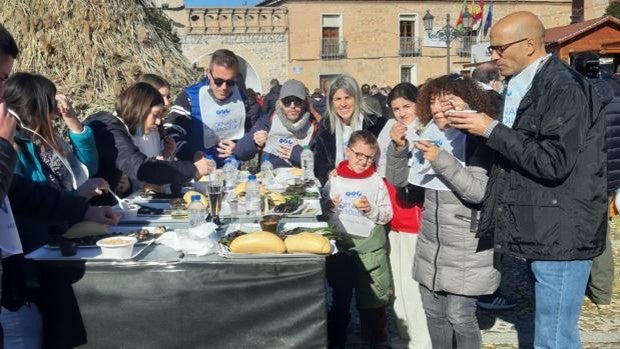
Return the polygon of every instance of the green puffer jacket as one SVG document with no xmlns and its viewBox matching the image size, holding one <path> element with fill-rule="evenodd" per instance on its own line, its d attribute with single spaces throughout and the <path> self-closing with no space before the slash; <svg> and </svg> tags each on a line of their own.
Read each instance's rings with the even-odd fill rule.
<svg viewBox="0 0 620 349">
<path fill-rule="evenodd" d="M 386 247 L 387 237 L 387 233 L 385 225 L 376 225 L 369 237 L 363 238 L 357 238 L 347 234 L 343 239 L 339 241 L 338 247 L 341 251 L 349 254 L 353 257 L 356 264 L 355 276 L 355 285 L 357 304 L 360 309 L 369 309 L 378 308 L 384 306 L 389 302 L 393 292 L 393 288 L 391 272 L 389 265 L 388 255 Z"/>
</svg>

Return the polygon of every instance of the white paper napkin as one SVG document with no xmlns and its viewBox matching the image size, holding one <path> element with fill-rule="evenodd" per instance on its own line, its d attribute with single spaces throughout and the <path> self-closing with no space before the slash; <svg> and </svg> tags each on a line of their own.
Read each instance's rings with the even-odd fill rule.
<svg viewBox="0 0 620 349">
<path fill-rule="evenodd" d="M 157 242 L 169 247 L 177 251 L 181 251 L 187 254 L 191 254 L 199 256 L 203 256 L 217 251 L 217 246 L 211 237 L 217 229 L 217 225 L 211 222 L 209 222 L 186 230 L 184 229 L 176 229 L 173 231 L 167 232 L 157 239 Z"/>
</svg>

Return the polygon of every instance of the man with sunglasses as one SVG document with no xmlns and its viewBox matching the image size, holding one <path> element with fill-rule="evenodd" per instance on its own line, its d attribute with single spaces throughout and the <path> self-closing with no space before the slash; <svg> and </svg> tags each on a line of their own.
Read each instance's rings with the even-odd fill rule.
<svg viewBox="0 0 620 349">
<path fill-rule="evenodd" d="M 213 53 L 208 67 L 205 71 L 205 78 L 200 82 L 186 88 L 177 98 L 164 124 L 166 132 L 174 137 L 177 145 L 177 158 L 181 160 L 188 160 L 195 161 L 206 154 L 213 156 L 220 168 L 223 164 L 225 159 L 233 154 L 236 145 L 235 141 L 242 138 L 250 125 L 246 121 L 259 117 L 251 114 L 245 93 L 237 80 L 239 75 L 239 60 L 231 50 L 221 49 Z"/>
<path fill-rule="evenodd" d="M 605 138 L 605 121 L 600 112 L 600 102 L 593 88 L 585 79 L 559 59 L 546 53 L 544 38 L 544 27 L 538 18 L 530 12 L 516 12 L 501 19 L 491 30 L 489 49 L 502 75 L 509 77 L 501 123 L 482 113 L 453 113 L 448 117 L 452 127 L 486 138 L 486 145 L 496 151 L 495 164 L 490 176 L 482 210 L 479 232 L 481 236 L 493 235 L 496 252 L 526 259 L 534 277 L 535 328 L 534 348 L 580 348 L 578 320 L 593 257 L 600 255 L 605 248 L 607 208 Z"/>
<path fill-rule="evenodd" d="M 260 151 L 270 155 L 270 161 L 275 168 L 282 167 L 301 167 L 301 154 L 304 145 L 308 145 L 316 129 L 315 119 L 310 114 L 307 96 L 307 88 L 299 80 L 289 80 L 282 85 L 279 97 L 275 105 L 275 109 L 272 114 L 261 117 L 249 133 L 239 140 L 235 149 L 235 153 L 240 160 L 248 160 L 252 158 Z"/>
</svg>

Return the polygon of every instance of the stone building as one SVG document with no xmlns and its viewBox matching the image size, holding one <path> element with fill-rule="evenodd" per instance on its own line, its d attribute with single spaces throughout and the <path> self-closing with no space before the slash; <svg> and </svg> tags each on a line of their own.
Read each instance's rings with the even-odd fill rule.
<svg viewBox="0 0 620 349">
<path fill-rule="evenodd" d="M 247 86 L 266 94 L 272 77 L 282 81 L 291 78 L 302 80 L 311 90 L 320 86 L 320 81 L 342 73 L 349 73 L 362 83 L 392 86 L 402 81 L 419 84 L 432 77 L 450 72 L 460 72 L 470 60 L 470 47 L 458 39 L 451 43 L 449 68 L 446 67 L 446 48 L 444 43 L 427 39 L 422 19 L 428 9 L 435 17 L 433 28 L 445 26 L 447 14 L 451 15 L 450 24 L 454 26 L 462 5 L 462 0 L 411 1 L 355 0 L 262 0 L 253 7 L 221 8 L 186 8 L 181 0 L 155 0 L 155 4 L 163 7 L 165 12 L 174 22 L 180 37 L 184 54 L 192 64 L 202 67 L 213 51 L 219 48 L 228 48 L 237 53 L 242 61 L 242 70 Z M 528 10 L 538 14 L 547 28 L 570 24 L 572 0 L 526 0 L 518 1 L 494 0 L 493 22 L 513 11 Z M 584 0 L 583 11 L 585 19 L 601 16 L 610 0 Z M 485 0 L 483 18 L 488 11 L 489 1 Z"/>
</svg>

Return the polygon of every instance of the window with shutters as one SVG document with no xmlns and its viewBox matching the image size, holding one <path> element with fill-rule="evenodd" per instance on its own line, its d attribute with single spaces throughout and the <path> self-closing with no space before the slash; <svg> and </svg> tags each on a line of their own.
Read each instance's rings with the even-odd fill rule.
<svg viewBox="0 0 620 349">
<path fill-rule="evenodd" d="M 420 56 L 421 49 L 421 44 L 419 39 L 416 35 L 416 30 L 417 14 L 401 14 L 399 17 L 399 37 L 400 41 L 399 50 L 399 56 L 405 57 Z"/>
</svg>

